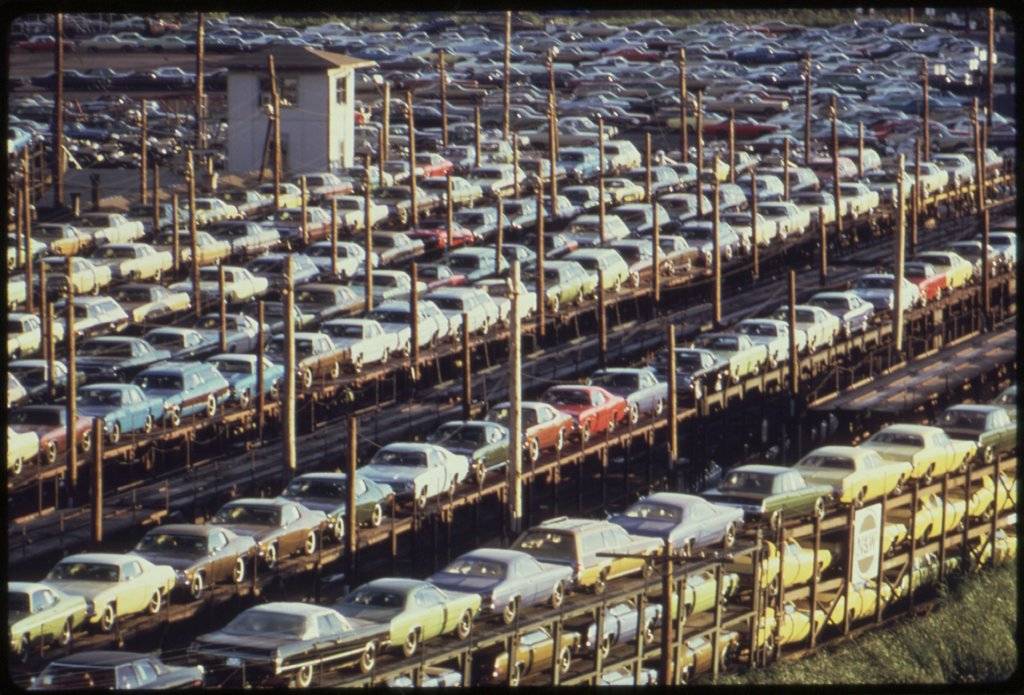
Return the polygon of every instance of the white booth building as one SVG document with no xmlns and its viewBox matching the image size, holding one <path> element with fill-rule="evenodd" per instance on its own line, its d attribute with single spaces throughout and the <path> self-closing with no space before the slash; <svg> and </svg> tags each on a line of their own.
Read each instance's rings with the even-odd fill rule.
<svg viewBox="0 0 1024 695">
<path fill-rule="evenodd" d="M 266 166 L 272 166 L 271 123 L 269 116 L 271 96 L 267 56 L 273 53 L 281 104 L 282 171 L 286 178 L 299 172 L 330 171 L 353 164 L 355 91 L 354 72 L 357 68 L 374 66 L 375 62 L 306 47 L 280 46 L 270 51 L 240 55 L 227 62 L 228 71 L 227 86 L 228 119 L 227 172 L 239 174 L 258 171 L 267 149 Z"/>
</svg>

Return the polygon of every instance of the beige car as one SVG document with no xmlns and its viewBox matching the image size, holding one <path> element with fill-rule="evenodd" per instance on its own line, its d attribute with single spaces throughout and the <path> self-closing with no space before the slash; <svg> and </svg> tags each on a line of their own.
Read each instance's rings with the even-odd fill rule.
<svg viewBox="0 0 1024 695">
<path fill-rule="evenodd" d="M 795 465 L 808 483 L 821 483 L 833 486 L 835 500 L 842 503 L 859 505 L 865 501 L 885 496 L 901 487 L 910 476 L 913 467 L 907 461 L 886 461 L 875 450 L 846 446 L 825 446 L 812 450 Z"/>
<path fill-rule="evenodd" d="M 877 451 L 885 460 L 909 462 L 912 466 L 910 477 L 928 482 L 934 477 L 963 469 L 968 461 L 976 454 L 977 444 L 971 441 L 952 439 L 940 428 L 930 426 L 906 424 L 898 424 L 889 426 L 872 435 L 861 447 Z"/>
<path fill-rule="evenodd" d="M 40 446 L 38 434 L 32 431 L 18 432 L 7 426 L 7 472 L 14 477 L 20 474 L 25 463 L 34 460 L 38 455 Z"/>
</svg>

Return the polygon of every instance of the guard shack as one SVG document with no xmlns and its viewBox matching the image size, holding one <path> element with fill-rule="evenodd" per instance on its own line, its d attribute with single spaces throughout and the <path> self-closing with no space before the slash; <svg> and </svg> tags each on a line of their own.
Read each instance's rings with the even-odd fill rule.
<svg viewBox="0 0 1024 695">
<path fill-rule="evenodd" d="M 279 46 L 271 50 L 240 55 L 228 61 L 227 93 L 228 115 L 227 172 L 240 174 L 258 171 L 262 162 L 271 167 L 272 103 L 267 57 L 273 54 L 281 105 L 281 132 L 282 172 L 287 177 L 301 172 L 330 171 L 352 165 L 354 149 L 355 69 L 376 65 L 373 61 L 351 57 L 338 53 L 297 46 Z"/>
</svg>

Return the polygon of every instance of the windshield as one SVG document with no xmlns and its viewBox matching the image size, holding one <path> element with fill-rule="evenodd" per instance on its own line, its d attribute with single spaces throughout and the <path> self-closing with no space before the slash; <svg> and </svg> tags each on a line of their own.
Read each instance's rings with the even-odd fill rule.
<svg viewBox="0 0 1024 695">
<path fill-rule="evenodd" d="M 870 277 L 862 277 L 857 283 L 856 287 L 862 289 L 892 289 L 894 282 L 893 278 L 889 277 L 872 276 Z"/>
<path fill-rule="evenodd" d="M 638 379 L 637 375 L 630 373 L 614 372 L 610 373 L 598 374 L 591 378 L 591 383 L 604 387 L 610 390 L 618 388 L 627 389 L 637 389 Z"/>
<path fill-rule="evenodd" d="M 335 499 L 339 500 L 345 497 L 347 490 L 347 480 L 340 479 L 297 478 L 290 483 L 285 492 L 285 496 L 296 498 L 312 498 Z"/>
<path fill-rule="evenodd" d="M 217 368 L 222 374 L 249 374 L 253 373 L 253 364 L 246 361 L 238 360 L 210 360 L 211 364 Z"/>
<path fill-rule="evenodd" d="M 683 516 L 683 511 L 677 507 L 641 502 L 631 507 L 625 512 L 625 516 L 629 518 L 657 520 L 658 521 L 670 521 L 676 523 L 682 522 Z"/>
<path fill-rule="evenodd" d="M 430 296 L 430 300 L 439 308 L 443 310 L 458 311 L 463 311 L 463 306 L 462 301 L 458 298 L 453 297 L 435 296 Z"/>
<path fill-rule="evenodd" d="M 384 449 L 376 453 L 371 460 L 371 465 L 401 466 L 410 467 L 427 467 L 426 455 L 422 452 L 388 450 Z"/>
<path fill-rule="evenodd" d="M 79 400 L 83 405 L 94 406 L 120 406 L 123 394 L 119 390 L 107 389 L 89 389 L 87 388 L 80 391 Z"/>
<path fill-rule="evenodd" d="M 543 529 L 534 529 L 526 532 L 512 547 L 518 550 L 524 551 L 537 558 L 560 559 L 575 558 L 574 536 L 569 534 Z"/>
<path fill-rule="evenodd" d="M 279 522 L 279 509 L 271 507 L 236 505 L 230 505 L 223 508 L 213 517 L 212 522 L 217 523 L 250 524 L 258 526 L 277 526 Z"/>
<path fill-rule="evenodd" d="M 55 580 L 91 581 L 112 583 L 118 581 L 119 573 L 119 566 L 110 564 L 83 562 L 62 562 L 55 566 L 48 576 L 48 579 Z"/>
<path fill-rule="evenodd" d="M 207 551 L 207 541 L 205 536 L 167 533 L 152 533 L 146 535 L 137 546 L 136 550 L 163 553 L 169 553 L 193 556 L 205 555 Z"/>
<path fill-rule="evenodd" d="M 365 587 L 355 591 L 344 599 L 344 603 L 348 604 L 381 608 L 403 608 L 405 604 L 404 595 L 395 592 Z"/>
<path fill-rule="evenodd" d="M 92 664 L 84 665 L 50 663 L 43 671 L 39 677 L 39 684 L 43 686 L 51 686 L 56 688 L 83 689 L 104 689 L 111 690 L 115 689 L 114 669 L 101 667 Z"/>
<path fill-rule="evenodd" d="M 723 491 L 731 491 L 761 493 L 770 493 L 772 489 L 772 484 L 775 477 L 770 474 L 747 471 L 736 471 L 728 475 L 724 481 L 720 484 L 719 489 Z"/>
<path fill-rule="evenodd" d="M 447 265 L 451 268 L 473 270 L 479 268 L 482 264 L 483 259 L 477 256 L 463 255 L 454 255 L 449 258 Z"/>
<path fill-rule="evenodd" d="M 270 635 L 297 638 L 302 638 L 306 630 L 306 620 L 305 616 L 258 609 L 250 609 L 241 614 L 227 625 L 222 631 L 228 634 L 262 636 Z"/>
<path fill-rule="evenodd" d="M 78 350 L 78 354 L 94 356 L 131 357 L 132 353 L 131 344 L 119 342 L 95 341 L 83 343 Z"/>
<path fill-rule="evenodd" d="M 711 336 L 703 335 L 698 337 L 696 343 L 703 347 L 713 350 L 733 351 L 738 349 L 738 338 L 727 336 Z"/>
<path fill-rule="evenodd" d="M 919 448 L 923 447 L 923 440 L 921 436 L 917 435 L 900 433 L 901 432 L 879 432 L 868 439 L 872 442 L 900 446 L 915 447 Z"/>
<path fill-rule="evenodd" d="M 428 441 L 439 443 L 446 443 L 456 445 L 463 445 L 477 447 L 484 445 L 486 442 L 486 433 L 482 427 L 472 427 L 457 425 L 442 426 L 428 436 Z"/>
<path fill-rule="evenodd" d="M 402 324 L 409 324 L 411 319 L 411 315 L 409 311 L 398 309 L 386 309 L 384 310 L 376 310 L 367 314 L 367 318 L 383 323 Z"/>
<path fill-rule="evenodd" d="M 24 384 L 30 385 L 41 383 L 46 380 L 46 369 L 43 367 L 39 367 L 28 365 L 11 365 L 9 370 L 16 378 Z"/>
<path fill-rule="evenodd" d="M 741 323 L 738 327 L 738 332 L 748 335 L 773 337 L 777 335 L 778 331 L 777 327 L 771 324 L 750 322 L 752 323 Z"/>
<path fill-rule="evenodd" d="M 150 288 L 140 288 L 122 287 L 116 289 L 111 292 L 112 297 L 122 303 L 129 302 L 150 302 L 152 296 Z M 156 293 L 159 294 L 159 288 Z"/>
<path fill-rule="evenodd" d="M 839 297 L 815 297 L 812 301 L 817 305 L 830 309 L 840 309 L 845 310 L 847 307 L 847 302 L 845 298 Z"/>
<path fill-rule="evenodd" d="M 584 390 L 566 389 L 550 389 L 546 395 L 545 400 L 556 405 L 583 405 L 588 406 L 591 404 L 590 393 Z"/>
<path fill-rule="evenodd" d="M 8 609 L 10 613 L 30 613 L 29 594 L 25 592 L 18 592 L 8 591 Z"/>
<path fill-rule="evenodd" d="M 803 458 L 799 463 L 800 467 L 819 468 L 828 468 L 851 471 L 856 469 L 855 465 L 853 460 L 847 457 L 842 457 L 818 455 L 810 455 Z"/>
<path fill-rule="evenodd" d="M 146 340 L 157 348 L 163 348 L 172 349 L 181 347 L 184 343 L 184 336 L 180 334 L 170 333 L 159 333 L 155 332 L 146 335 Z"/>
<path fill-rule="evenodd" d="M 326 325 L 322 326 L 322 330 L 329 335 L 340 338 L 350 338 L 361 339 L 363 336 L 363 326 L 358 324 L 344 324 L 336 325 Z"/>
<path fill-rule="evenodd" d="M 108 259 L 119 258 L 130 258 L 134 257 L 133 250 L 130 248 L 110 246 L 109 245 L 100 249 L 97 254 L 98 258 Z"/>
<path fill-rule="evenodd" d="M 981 432 L 985 430 L 988 413 L 984 412 L 951 409 L 945 412 L 940 419 L 941 424 L 945 426 L 970 430 Z"/>
<path fill-rule="evenodd" d="M 492 579 L 503 579 L 506 575 L 506 566 L 500 562 L 472 559 L 461 559 L 454 562 L 449 565 L 443 570 L 445 573 L 465 576 L 491 578 Z"/>
<path fill-rule="evenodd" d="M 16 409 L 8 412 L 8 417 L 11 424 L 37 425 L 48 426 L 61 426 L 64 421 L 63 416 L 63 409 L 59 410 L 30 410 Z"/>
<path fill-rule="evenodd" d="M 151 375 L 143 375 L 137 378 L 135 383 L 144 390 L 170 390 L 179 391 L 183 389 L 183 380 L 181 376 L 175 375 L 153 374 Z"/>
</svg>

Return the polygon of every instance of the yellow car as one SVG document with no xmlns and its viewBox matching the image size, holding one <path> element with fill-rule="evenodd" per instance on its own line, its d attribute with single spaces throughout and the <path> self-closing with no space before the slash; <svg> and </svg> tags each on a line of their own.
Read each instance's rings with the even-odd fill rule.
<svg viewBox="0 0 1024 695">
<path fill-rule="evenodd" d="M 929 553 L 915 557 L 913 573 L 913 585 L 915 590 L 921 587 L 933 584 L 938 580 L 939 572 L 939 559 L 937 553 Z M 887 582 L 891 596 L 890 601 L 899 600 L 907 596 L 910 586 L 910 573 L 904 573 L 897 584 Z M 959 567 L 960 558 L 955 556 L 946 557 L 946 572 L 954 571 Z"/>
<path fill-rule="evenodd" d="M 638 184 L 627 178 L 614 177 L 605 179 L 605 189 L 615 205 L 624 203 L 639 202 L 645 197 L 644 188 Z"/>
<path fill-rule="evenodd" d="M 796 541 L 788 540 L 785 544 L 785 556 L 783 570 L 783 584 L 787 587 L 807 582 L 811 578 L 813 566 L 813 550 L 801 547 Z M 779 571 L 779 552 L 774 543 L 765 540 L 765 551 L 762 556 L 760 581 L 762 587 L 775 586 Z M 738 557 L 735 565 L 740 574 L 752 574 L 750 554 Z M 823 548 L 818 553 L 819 574 L 831 564 L 832 554 L 830 550 Z"/>
<path fill-rule="evenodd" d="M 997 513 L 1015 508 L 1017 499 L 1016 480 L 1012 477 L 1000 472 L 998 485 L 994 484 L 992 476 L 982 476 L 981 487 L 973 491 L 967 510 L 968 515 L 973 518 L 989 517 L 992 511 L 993 497 L 997 499 Z"/>
<path fill-rule="evenodd" d="M 879 594 L 874 581 L 869 580 L 851 587 L 849 595 L 849 612 L 851 621 L 874 615 Z M 846 595 L 841 593 L 828 618 L 829 625 L 842 625 L 846 611 Z M 888 584 L 883 582 L 881 586 L 881 598 L 883 605 L 892 598 L 892 589 Z"/>
<path fill-rule="evenodd" d="M 1016 557 L 1017 549 L 1017 537 L 1006 533 L 1004 529 L 998 529 L 996 533 L 995 548 L 995 560 L 998 565 L 1012 560 Z M 980 554 L 975 559 L 975 567 L 981 567 L 990 563 L 992 547 L 988 542 L 988 534 L 979 537 L 976 549 L 980 550 Z"/>
<path fill-rule="evenodd" d="M 893 520 L 904 524 L 909 529 L 913 528 L 913 542 L 936 538 L 958 526 L 965 515 L 967 506 L 964 500 L 951 497 L 945 504 L 946 512 L 945 527 L 942 526 L 943 503 L 941 497 L 933 493 L 924 496 L 919 499 L 919 509 L 915 512 L 907 507 L 892 510 L 889 514 Z M 917 521 L 911 521 L 915 516 Z"/>
<path fill-rule="evenodd" d="M 905 524 L 895 522 L 885 522 L 883 529 L 883 548 L 886 555 L 892 554 L 898 546 L 902 544 L 908 537 L 908 530 Z"/>
<path fill-rule="evenodd" d="M 808 639 L 811 626 L 810 612 L 806 609 L 797 608 L 794 603 L 787 601 L 784 605 L 778 628 L 778 638 L 779 644 L 793 643 Z M 771 645 L 776 625 L 776 614 L 774 608 L 766 607 L 763 612 L 758 633 L 757 646 L 762 647 L 767 642 Z M 826 615 L 824 611 L 817 608 L 814 612 L 814 624 L 816 630 L 820 630 L 826 620 Z"/>
<path fill-rule="evenodd" d="M 910 477 L 912 465 L 905 461 L 887 461 L 875 450 L 849 446 L 825 446 L 812 450 L 794 466 L 808 483 L 831 485 L 834 497 L 840 503 L 861 505 L 865 501 L 885 496 L 895 491 L 899 493 L 904 482 Z"/>
<path fill-rule="evenodd" d="M 946 473 L 964 469 L 967 461 L 975 455 L 978 446 L 975 442 L 964 440 L 950 439 L 942 429 L 930 426 L 905 424 L 887 426 L 870 437 L 861 447 L 877 451 L 884 460 L 900 462 L 909 462 L 912 466 L 911 477 L 929 483 L 933 477 L 941 476 Z"/>
<path fill-rule="evenodd" d="M 947 285 L 951 290 L 967 285 L 974 277 L 974 267 L 972 263 L 955 252 L 949 251 L 926 251 L 916 255 L 913 260 L 926 262 L 932 265 L 937 273 L 945 274 L 947 279 Z"/>
</svg>

